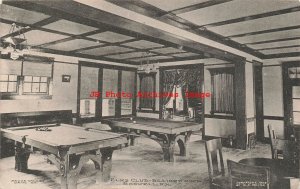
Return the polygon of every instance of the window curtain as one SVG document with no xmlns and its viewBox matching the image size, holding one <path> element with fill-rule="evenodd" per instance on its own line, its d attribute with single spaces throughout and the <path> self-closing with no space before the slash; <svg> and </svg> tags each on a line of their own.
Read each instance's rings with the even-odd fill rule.
<svg viewBox="0 0 300 189">
<path fill-rule="evenodd" d="M 172 93 L 173 90 L 176 83 L 177 77 L 178 77 L 177 74 L 177 70 L 168 70 L 163 72 L 164 76 L 163 77 L 163 92 L 166 93 Z M 163 105 L 166 105 L 169 101 L 171 98 L 171 96 L 169 95 L 164 95 L 163 100 Z"/>
<path fill-rule="evenodd" d="M 212 74 L 212 87 L 213 99 L 212 113 L 226 113 L 233 114 L 234 112 L 234 90 L 233 77 L 234 77 L 233 73 L 227 72 L 215 72 L 213 73 Z"/>
<path fill-rule="evenodd" d="M 184 104 L 184 111 L 187 111 L 188 101 L 185 94 L 191 87 L 196 89 L 198 91 L 191 91 L 194 92 L 200 92 L 201 90 L 201 83 L 200 78 L 201 74 L 201 70 L 197 69 L 178 69 L 174 70 L 167 70 L 163 72 L 164 74 L 164 85 L 163 89 L 165 94 L 166 92 L 171 93 L 176 85 L 182 86 L 181 87 Z M 163 101 L 163 105 L 166 105 L 169 101 L 171 97 L 164 97 Z"/>
<path fill-rule="evenodd" d="M 16 59 L 16 61 L 3 59 L 0 59 L 0 74 L 3 75 L 21 75 L 22 63 L 21 61 L 17 61 Z"/>
<path fill-rule="evenodd" d="M 23 67 L 23 75 L 36 76 L 43 76 L 51 78 L 52 76 L 52 72 L 53 72 L 52 68 L 54 61 L 54 59 L 52 58 L 36 56 L 26 55 L 24 56 Z"/>
<path fill-rule="evenodd" d="M 144 92 L 146 93 L 151 92 L 149 93 L 155 92 L 154 86 L 154 82 L 153 77 L 149 75 L 150 76 L 143 76 L 141 80 L 141 88 L 140 90 L 143 94 Z M 140 108 L 153 108 L 154 102 L 154 98 L 139 98 L 140 100 Z"/>
</svg>

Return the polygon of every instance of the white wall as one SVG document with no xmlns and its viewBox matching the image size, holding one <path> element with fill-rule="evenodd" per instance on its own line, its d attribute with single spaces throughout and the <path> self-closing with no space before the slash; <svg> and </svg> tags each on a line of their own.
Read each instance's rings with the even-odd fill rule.
<svg viewBox="0 0 300 189">
<path fill-rule="evenodd" d="M 53 94 L 52 99 L 29 99 L 7 100 L 0 100 L 0 113 L 26 112 L 36 111 L 72 110 L 73 113 L 76 113 L 77 100 L 77 92 L 78 70 L 78 64 L 73 64 L 59 63 L 55 62 L 54 65 L 53 88 Z M 71 80 L 68 84 L 67 82 L 62 82 L 62 75 L 71 75 Z"/>
<path fill-rule="evenodd" d="M 282 70 L 280 65 L 276 66 L 273 66 L 263 67 L 263 87 L 264 115 L 267 116 L 278 116 L 282 117 L 284 116 L 283 109 L 283 96 L 282 75 Z M 272 125 L 278 137 L 283 137 L 284 135 L 284 121 L 280 120 L 271 120 L 265 119 L 264 122 L 264 136 L 268 138 L 268 133 L 267 126 L 268 124 Z"/>
<path fill-rule="evenodd" d="M 252 63 L 246 62 L 245 67 L 245 73 L 246 91 L 246 106 L 247 130 L 247 138 L 248 136 L 248 134 L 251 133 L 256 132 L 256 126 L 255 113 L 255 109 L 254 92 L 253 67 Z M 248 138 L 247 139 L 248 142 Z"/>
</svg>

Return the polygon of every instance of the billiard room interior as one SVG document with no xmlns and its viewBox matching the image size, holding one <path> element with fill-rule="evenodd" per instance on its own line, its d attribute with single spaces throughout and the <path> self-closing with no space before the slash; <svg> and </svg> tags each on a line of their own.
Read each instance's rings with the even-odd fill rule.
<svg viewBox="0 0 300 189">
<path fill-rule="evenodd" d="M 296 0 L 81 0 L 56 1 L 40 0 L 0 0 L 0 140 L 0 189 L 30 188 L 49 189 L 81 189 L 92 188 L 115 189 L 139 188 L 152 189 L 190 189 L 239 188 L 300 189 L 300 183 L 300 27 L 300 2 Z"/>
</svg>

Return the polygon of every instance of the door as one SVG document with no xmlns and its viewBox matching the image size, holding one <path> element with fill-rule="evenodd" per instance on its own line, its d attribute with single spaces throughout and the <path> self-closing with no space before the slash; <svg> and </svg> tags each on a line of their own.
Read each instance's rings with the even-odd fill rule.
<svg viewBox="0 0 300 189">
<path fill-rule="evenodd" d="M 292 86 L 292 108 L 291 106 L 292 110 L 291 111 L 292 113 L 290 117 L 291 125 L 294 126 L 300 126 L 300 83 L 298 83 Z"/>
<path fill-rule="evenodd" d="M 99 68 L 86 66 L 80 66 L 79 85 L 79 116 L 80 120 L 96 120 L 96 118 L 99 118 L 99 113 L 97 110 L 99 98 Z"/>
<path fill-rule="evenodd" d="M 293 132 L 293 127 L 296 126 L 300 126 L 300 62 L 291 62 L 289 63 L 284 63 L 283 66 L 283 88 L 284 106 L 284 110 L 285 134 L 285 138 L 290 138 L 290 137 Z"/>
</svg>

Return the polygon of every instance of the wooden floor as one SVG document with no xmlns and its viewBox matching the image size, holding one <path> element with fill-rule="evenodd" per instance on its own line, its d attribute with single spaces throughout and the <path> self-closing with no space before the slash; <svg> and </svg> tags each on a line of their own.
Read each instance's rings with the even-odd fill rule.
<svg viewBox="0 0 300 189">
<path fill-rule="evenodd" d="M 163 162 L 161 148 L 157 143 L 151 140 L 143 138 L 139 138 L 138 143 L 134 146 L 115 151 L 113 155 L 113 165 L 110 182 L 100 185 L 95 184 L 95 170 L 92 162 L 89 162 L 83 167 L 78 185 L 79 189 L 87 188 L 92 189 L 96 188 L 111 189 L 125 189 L 123 188 L 138 189 L 142 188 L 149 189 L 201 189 L 209 189 L 207 167 L 204 143 L 199 135 L 192 135 L 190 146 L 190 155 L 188 158 L 176 156 L 176 163 Z M 3 189 L 55 189 L 60 188 L 60 181 L 58 172 L 55 166 L 46 163 L 45 156 L 38 154 L 32 154 L 29 160 L 29 173 L 22 173 L 14 171 L 14 157 L 0 159 L 0 188 Z M 255 149 L 246 151 L 234 149 L 223 148 L 224 160 L 231 159 L 237 161 L 246 157 L 271 157 L 270 147 L 266 144 L 262 144 L 258 143 Z M 179 149 L 176 149 L 176 154 L 179 154 Z"/>
</svg>

